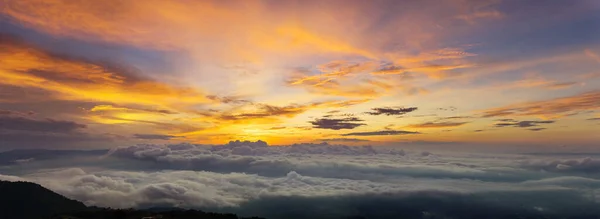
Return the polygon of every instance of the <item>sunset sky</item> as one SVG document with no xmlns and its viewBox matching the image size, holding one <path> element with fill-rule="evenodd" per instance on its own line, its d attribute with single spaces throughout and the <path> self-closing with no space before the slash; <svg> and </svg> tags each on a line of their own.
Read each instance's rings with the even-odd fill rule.
<svg viewBox="0 0 600 219">
<path fill-rule="evenodd" d="M 600 0 L 563 1 L 484 1 L 455 0 L 425 1 L 234 1 L 148 0 L 140 1 L 0 0 L 0 150 L 16 148 L 103 148 L 140 143 L 174 143 L 221 144 L 234 140 L 263 140 L 272 145 L 325 142 L 349 145 L 391 145 L 408 142 L 453 143 L 477 144 L 481 147 L 503 145 L 539 145 L 583 147 L 597 145 L 600 136 Z"/>
<path fill-rule="evenodd" d="M 0 181 L 30 181 L 89 206 L 146 209 L 150 207 L 196 209 L 275 219 L 337 218 L 455 218 L 459 219 L 482 218 L 600 218 L 600 0 L 204 0 L 0 0 Z"/>
</svg>

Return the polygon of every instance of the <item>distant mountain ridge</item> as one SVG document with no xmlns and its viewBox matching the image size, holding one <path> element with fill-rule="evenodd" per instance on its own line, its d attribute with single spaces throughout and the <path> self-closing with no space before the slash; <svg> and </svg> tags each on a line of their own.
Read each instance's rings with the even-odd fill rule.
<svg viewBox="0 0 600 219">
<path fill-rule="evenodd" d="M 41 218 L 57 214 L 76 211 L 82 211 L 88 208 L 81 202 L 69 199 L 63 196 L 34 183 L 28 182 L 16 182 L 0 181 L 0 205 L 2 209 L 0 212 L 0 219 L 14 219 Z"/>
<path fill-rule="evenodd" d="M 103 219 L 107 218 L 114 219 L 130 219 L 151 218 L 176 219 L 244 219 L 233 214 L 209 213 L 197 210 L 187 210 L 175 208 L 156 208 L 144 210 L 100 208 L 96 207 L 88 207 L 81 202 L 69 199 L 61 195 L 32 182 L 26 182 L 20 181 L 16 182 L 0 181 L 0 219 Z M 262 219 L 257 217 L 245 219 Z"/>
<path fill-rule="evenodd" d="M 60 157 L 69 156 L 100 156 L 104 155 L 109 151 L 108 149 L 90 150 L 61 150 L 39 149 L 18 149 L 14 150 L 0 152 L 0 165 L 10 165 L 15 163 L 15 161 L 22 160 L 32 159 L 37 160 L 42 160 L 55 159 Z"/>
</svg>

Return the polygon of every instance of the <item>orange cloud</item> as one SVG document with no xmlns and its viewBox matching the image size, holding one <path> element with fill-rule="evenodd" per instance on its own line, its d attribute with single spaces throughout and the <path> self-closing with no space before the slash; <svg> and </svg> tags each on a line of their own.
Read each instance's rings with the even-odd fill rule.
<svg viewBox="0 0 600 219">
<path fill-rule="evenodd" d="M 202 123 L 199 127 L 174 129 L 160 134 L 175 135 L 185 132 L 192 137 L 230 132 L 253 138 L 263 135 L 275 135 L 279 129 L 270 129 L 283 121 L 316 109 L 342 107 L 360 104 L 380 97 L 397 93 L 418 94 L 429 92 L 424 87 L 437 87 L 419 80 L 450 78 L 478 66 L 469 59 L 477 55 L 467 51 L 469 46 L 446 46 L 445 37 L 453 36 L 455 18 L 473 22 L 478 19 L 498 18 L 504 15 L 487 5 L 471 5 L 471 1 L 465 2 L 444 1 L 424 8 L 418 0 L 400 8 L 421 8 L 417 11 L 395 11 L 391 14 L 379 12 L 390 9 L 381 6 L 399 5 L 394 2 L 367 2 L 357 1 L 351 4 L 345 2 L 325 1 L 308 4 L 293 2 L 270 3 L 266 1 L 170 1 L 158 0 L 136 1 L 107 0 L 101 1 L 39 0 L 4 0 L 0 15 L 15 23 L 55 36 L 87 41 L 130 46 L 151 50 L 169 50 L 168 55 L 187 56 L 185 60 L 203 60 L 202 64 L 229 65 L 241 60 L 255 63 L 263 61 L 274 68 L 308 66 L 313 72 L 298 72 L 285 84 L 309 92 L 307 103 L 286 105 L 260 104 L 240 98 L 250 96 L 234 89 L 225 96 L 206 95 L 201 89 L 177 86 L 145 78 L 136 73 L 98 63 L 94 63 L 54 56 L 41 50 L 11 43 L 0 43 L 0 84 L 40 89 L 50 92 L 55 99 L 103 102 L 90 110 L 88 119 L 101 124 L 149 124 L 153 126 L 165 126 L 169 124 Z M 258 82 L 236 84 L 237 81 L 226 81 L 254 94 L 264 86 L 267 95 L 279 95 L 280 85 L 262 84 L 262 77 L 271 79 L 280 72 L 271 69 L 261 69 L 261 74 L 252 75 Z M 204 78 L 220 77 L 214 72 L 200 72 L 194 64 L 184 63 L 185 68 L 172 73 L 194 77 L 201 73 Z M 318 102 L 310 102 L 315 94 L 321 98 L 325 96 L 351 97 L 345 100 Z M 414 125 L 423 128 L 449 127 L 453 124 L 428 123 Z M 357 61 L 334 61 L 320 65 L 313 63 L 315 59 L 336 60 L 341 59 Z M 555 89 L 569 87 L 567 83 L 544 84 Z M 206 109 L 204 104 L 216 102 L 223 103 L 216 109 Z M 220 91 L 223 82 L 214 84 Z M 384 19 L 390 22 L 379 22 Z"/>
<path fill-rule="evenodd" d="M 292 72 L 292 76 L 288 83 L 289 86 L 293 86 L 302 87 L 310 92 L 325 95 L 347 97 L 358 97 L 367 98 L 380 96 L 386 90 L 376 85 L 367 83 L 363 83 L 352 78 L 349 76 L 356 76 L 356 74 L 362 73 L 374 68 L 373 63 L 351 63 L 344 61 L 336 61 L 317 66 L 319 70 L 320 74 L 312 75 L 308 70 L 297 70 Z"/>
<path fill-rule="evenodd" d="M 331 96 L 352 97 L 358 97 L 371 99 L 393 93 L 399 91 L 411 95 L 429 92 L 425 89 L 403 82 L 413 78 L 407 72 L 403 72 L 400 83 L 390 79 L 389 76 L 381 75 L 372 76 L 375 69 L 379 66 L 375 62 L 353 63 L 345 61 L 334 61 L 332 62 L 317 66 L 319 70 L 320 74 L 314 74 L 305 69 L 297 69 L 292 72 L 292 76 L 288 83 L 289 86 L 301 87 L 312 93 Z M 362 73 L 369 73 L 370 71 L 371 75 Z M 361 78 L 368 77 L 365 79 Z"/>
<path fill-rule="evenodd" d="M 354 100 L 336 101 L 326 102 L 321 105 L 328 107 L 346 107 L 361 104 L 372 100 L 370 99 L 358 99 Z"/>
<path fill-rule="evenodd" d="M 289 118 L 294 117 L 307 111 L 312 109 L 323 108 L 333 108 L 346 107 L 363 103 L 368 101 L 371 99 L 358 99 L 354 100 L 329 101 L 300 104 L 293 104 L 285 106 L 277 106 L 266 104 L 252 104 L 226 111 L 220 112 L 208 112 L 204 115 L 216 120 L 224 122 L 231 121 L 247 122 L 251 120 L 258 120 L 267 119 L 268 122 L 278 121 L 278 118 Z"/>
<path fill-rule="evenodd" d="M 495 117 L 518 116 L 535 116 L 545 118 L 553 118 L 565 116 L 569 114 L 590 110 L 595 110 L 600 109 L 600 91 L 593 91 L 591 92 L 584 93 L 577 95 L 547 100 L 529 102 L 514 104 L 502 107 L 494 108 L 483 111 L 483 117 Z"/>
<path fill-rule="evenodd" d="M 462 60 L 466 58 L 476 56 L 476 54 L 471 53 L 467 52 L 462 48 L 443 48 L 435 50 L 419 52 L 419 53 L 415 55 L 411 54 L 397 54 L 391 55 L 391 59 L 396 63 L 400 65 L 416 64 L 429 63 L 443 61 L 453 61 Z"/>
<path fill-rule="evenodd" d="M 438 79 L 448 78 L 451 74 L 447 71 L 473 67 L 473 65 L 467 64 L 458 64 L 456 65 L 425 65 L 413 67 L 408 67 L 408 68 L 397 66 L 391 66 L 374 71 L 370 74 L 377 75 L 391 75 L 411 73 L 422 73 L 426 75 L 431 78 Z"/>
<path fill-rule="evenodd" d="M 572 87 L 579 84 L 580 83 L 574 82 L 562 82 L 551 80 L 547 80 L 542 78 L 539 78 L 535 79 L 528 79 L 520 80 L 513 82 L 505 84 L 494 86 L 494 88 L 498 89 L 502 89 L 525 88 L 532 88 L 536 87 L 550 89 L 564 89 Z"/>
<path fill-rule="evenodd" d="M 591 58 L 600 63 L 600 56 L 596 53 L 589 49 L 587 49 L 584 51 L 587 56 Z"/>
<path fill-rule="evenodd" d="M 266 2 L 258 1 L 232 2 L 210 1 L 177 1 L 149 0 L 144 2 L 111 0 L 87 2 L 60 0 L 34 0 L 30 1 L 6 0 L 1 12 L 16 22 L 54 35 L 75 38 L 87 41 L 100 41 L 146 48 L 152 48 L 164 50 L 185 50 L 196 56 L 242 59 L 254 61 L 262 58 L 265 52 L 283 52 L 296 51 L 325 52 L 360 55 L 366 57 L 375 58 L 375 54 L 363 48 L 358 47 L 336 33 L 324 33 L 303 25 L 284 11 L 279 13 Z M 213 42 L 227 38 L 226 42 L 203 44 L 202 42 Z M 210 55 L 202 53 L 208 49 L 212 50 Z"/>
<path fill-rule="evenodd" d="M 290 25 L 282 26 L 276 29 L 276 35 L 279 38 L 289 39 L 293 43 L 284 42 L 286 43 L 281 43 L 281 40 L 273 40 L 271 35 L 268 39 L 260 40 L 266 48 L 278 48 L 281 50 L 287 50 L 296 48 L 300 49 L 304 47 L 313 48 L 323 52 L 333 52 L 345 54 L 355 54 L 370 58 L 377 59 L 376 55 L 366 50 L 357 48 L 338 39 L 336 39 L 330 36 L 324 36 L 311 31 L 298 25 Z M 281 44 L 275 44 L 272 42 L 280 42 Z"/>
<path fill-rule="evenodd" d="M 236 18 L 243 16 L 207 1 L 197 1 L 184 3 L 173 1 L 150 0 L 143 3 L 135 1 L 123 1 L 113 0 L 86 2 L 62 0 L 38 0 L 28 1 L 8 0 L 2 9 L 3 13 L 24 24 L 56 35 L 73 37 L 85 40 L 99 40 L 111 42 L 163 48 L 174 48 L 179 47 L 176 40 L 189 40 L 179 30 L 186 28 L 195 27 L 189 31 L 210 32 L 222 22 L 232 21 Z M 214 22 L 200 22 L 208 18 L 215 18 Z"/>
<path fill-rule="evenodd" d="M 154 109 L 142 108 L 126 107 L 110 105 L 96 105 L 88 111 L 93 112 L 113 111 L 134 112 L 143 112 L 147 113 L 166 114 L 175 114 L 177 113 L 172 111 L 166 110 Z"/>
<path fill-rule="evenodd" d="M 501 12 L 493 8 L 493 7 L 501 1 L 495 0 L 482 0 L 480 1 L 469 1 L 471 2 L 460 1 L 461 6 L 460 6 L 463 12 L 459 15 L 456 16 L 456 18 L 464 21 L 470 24 L 475 24 L 477 20 L 486 19 L 499 19 L 504 17 L 505 15 Z M 470 2 L 472 4 L 466 4 Z"/>
<path fill-rule="evenodd" d="M 194 1 L 172 0 L 123 1 L 117 0 L 91 1 L 47 0 L 5 0 L 0 12 L 12 21 L 53 35 L 74 38 L 86 41 L 99 41 L 131 46 L 164 50 L 186 51 L 194 56 L 232 60 L 264 61 L 267 56 L 281 59 L 280 54 L 287 55 L 341 54 L 358 56 L 373 60 L 387 60 L 403 66 L 409 63 L 425 63 L 443 65 L 432 61 L 445 61 L 462 59 L 473 55 L 460 48 L 436 48 L 439 43 L 452 29 L 440 30 L 439 25 L 452 25 L 449 17 L 466 16 L 478 18 L 494 16 L 494 10 L 489 3 L 484 7 L 477 1 L 460 2 L 444 1 L 434 5 L 419 2 L 405 3 L 413 6 L 402 7 L 390 17 L 385 11 L 398 4 L 392 1 L 375 3 L 359 1 L 352 3 L 331 1 L 307 4 L 290 1 L 272 5 L 269 1 Z M 401 44 L 402 49 L 389 49 L 390 43 Z M 380 25 L 383 18 L 393 21 Z M 429 52 L 413 53 L 425 49 Z M 420 66 L 404 66 L 412 69 Z M 414 11 L 409 8 L 421 8 Z"/>
<path fill-rule="evenodd" d="M 87 113 L 83 115 L 84 119 L 96 124 L 123 126 L 130 126 L 135 127 L 135 131 L 145 130 L 149 127 L 153 132 L 168 135 L 202 130 L 211 125 L 205 122 L 203 123 L 200 122 L 190 123 L 186 119 L 192 117 L 185 113 L 175 112 L 171 111 L 142 108 L 137 108 L 108 105 L 97 105 L 87 111 Z"/>
<path fill-rule="evenodd" d="M 191 88 L 177 87 L 155 81 L 144 79 L 127 72 L 118 71 L 118 69 L 99 64 L 81 61 L 70 58 L 58 57 L 3 36 L 0 41 L 0 83 L 14 86 L 39 88 L 52 92 L 55 98 L 67 100 L 81 100 L 107 102 L 119 104 L 133 104 L 157 106 L 167 108 L 177 105 L 190 105 L 210 102 L 201 91 Z"/>
<path fill-rule="evenodd" d="M 338 83 L 327 83 L 321 85 L 307 88 L 308 91 L 319 94 L 332 96 L 351 97 L 372 98 L 381 96 L 383 94 L 382 90 L 378 89 L 378 87 L 372 86 L 365 84 L 361 84 L 345 85 L 343 86 Z"/>
<path fill-rule="evenodd" d="M 407 126 L 409 128 L 441 128 L 456 127 L 461 126 L 467 123 L 468 122 L 426 122 L 428 123 L 415 124 Z"/>
<path fill-rule="evenodd" d="M 476 20 L 484 18 L 496 19 L 504 17 L 504 16 L 505 15 L 498 11 L 494 10 L 490 10 L 486 11 L 480 11 L 469 14 L 465 14 L 457 16 L 457 18 L 465 21 L 469 23 L 474 24 Z"/>
<path fill-rule="evenodd" d="M 309 84 L 315 86 L 321 85 L 334 80 L 339 79 L 344 79 L 349 76 L 353 74 L 357 74 L 365 72 L 373 69 L 377 66 L 373 62 L 357 63 L 353 63 L 346 61 L 333 61 L 328 63 L 317 66 L 318 74 L 310 75 L 306 75 L 311 73 L 306 70 L 296 70 L 291 80 L 289 80 L 288 84 L 292 85 Z"/>
</svg>

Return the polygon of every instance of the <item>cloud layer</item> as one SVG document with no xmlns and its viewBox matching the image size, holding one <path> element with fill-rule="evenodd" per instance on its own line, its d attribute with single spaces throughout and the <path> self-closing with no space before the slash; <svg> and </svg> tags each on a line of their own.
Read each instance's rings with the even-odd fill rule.
<svg viewBox="0 0 600 219">
<path fill-rule="evenodd" d="M 274 218 L 301 218 L 305 214 L 295 211 L 297 204 L 311 202 L 304 208 L 318 214 L 332 214 L 336 217 L 370 215 L 375 218 L 386 218 L 375 212 L 390 211 L 391 217 L 406 214 L 419 214 L 417 219 L 429 214 L 469 218 L 474 216 L 523 214 L 547 217 L 593 215 L 599 213 L 585 206 L 593 206 L 600 193 L 600 172 L 596 171 L 600 165 L 596 157 L 579 158 L 570 154 L 531 155 L 515 154 L 469 154 L 421 151 L 406 151 L 395 148 L 373 147 L 355 147 L 325 144 L 300 144 L 274 147 L 262 142 L 233 141 L 225 145 L 195 145 L 191 144 L 159 145 L 144 144 L 113 149 L 105 154 L 72 151 L 66 156 L 59 155 L 60 151 L 27 151 L 0 156 L 4 160 L 12 160 L 0 168 L 0 180 L 24 180 L 37 182 L 66 196 L 93 205 L 115 207 L 138 207 L 169 206 L 238 212 L 249 215 L 270 216 Z M 471 213 L 448 210 L 476 206 Z M 391 206 L 405 210 L 395 212 Z M 372 202 L 381 204 L 367 205 Z"/>
</svg>

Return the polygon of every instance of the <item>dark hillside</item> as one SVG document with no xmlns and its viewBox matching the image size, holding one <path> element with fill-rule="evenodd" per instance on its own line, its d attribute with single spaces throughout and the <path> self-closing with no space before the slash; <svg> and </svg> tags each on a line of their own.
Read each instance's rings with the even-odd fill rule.
<svg viewBox="0 0 600 219">
<path fill-rule="evenodd" d="M 38 218 L 55 214 L 76 211 L 81 211 L 86 209 L 86 207 L 83 203 L 69 199 L 63 196 L 34 183 L 26 182 L 14 182 L 0 181 L 0 205 L 2 209 L 0 212 L 0 219 L 29 218 Z"/>
<path fill-rule="evenodd" d="M 0 219 L 38 219 L 42 218 L 65 219 L 103 219 L 107 218 L 116 219 L 137 219 L 146 217 L 151 218 L 174 219 L 241 219 L 234 214 L 211 213 L 195 210 L 189 210 L 170 208 L 166 208 L 162 209 L 158 208 L 145 210 L 125 209 L 116 209 L 92 207 L 87 207 L 81 202 L 69 199 L 63 196 L 34 183 L 28 182 L 16 182 L 0 181 Z"/>
</svg>

